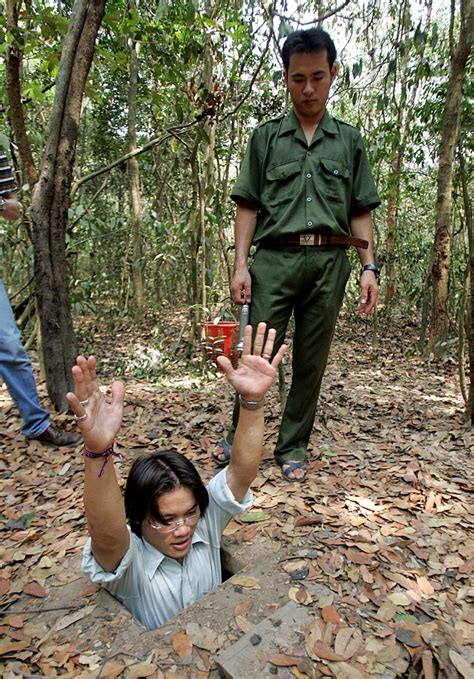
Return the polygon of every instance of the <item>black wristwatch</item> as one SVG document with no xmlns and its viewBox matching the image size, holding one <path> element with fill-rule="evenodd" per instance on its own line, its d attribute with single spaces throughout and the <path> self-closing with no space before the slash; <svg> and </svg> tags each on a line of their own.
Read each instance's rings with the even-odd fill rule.
<svg viewBox="0 0 474 679">
<path fill-rule="evenodd" d="M 379 267 L 375 264 L 367 264 L 361 267 L 361 275 L 366 271 L 373 271 L 377 279 L 378 279 L 380 275 L 380 271 Z"/>
</svg>

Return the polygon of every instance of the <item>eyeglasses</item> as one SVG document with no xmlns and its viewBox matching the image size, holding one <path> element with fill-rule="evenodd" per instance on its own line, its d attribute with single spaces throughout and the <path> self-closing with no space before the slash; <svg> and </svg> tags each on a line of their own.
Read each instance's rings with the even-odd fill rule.
<svg viewBox="0 0 474 679">
<path fill-rule="evenodd" d="M 181 526 L 185 525 L 187 526 L 191 526 L 195 525 L 198 521 L 200 517 L 200 511 L 198 510 L 194 512 L 185 516 L 179 520 L 171 521 L 165 524 L 153 524 L 148 522 L 149 526 L 154 529 L 163 533 L 170 533 L 174 531 Z"/>
</svg>

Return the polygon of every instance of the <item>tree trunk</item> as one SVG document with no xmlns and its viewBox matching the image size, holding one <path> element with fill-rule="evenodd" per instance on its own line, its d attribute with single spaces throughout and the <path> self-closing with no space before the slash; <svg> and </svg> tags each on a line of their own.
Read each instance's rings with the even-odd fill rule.
<svg viewBox="0 0 474 679">
<path fill-rule="evenodd" d="M 401 61 L 399 82 L 400 90 L 400 99 L 398 103 L 397 120 L 396 128 L 400 131 L 400 135 L 394 146 L 390 165 L 391 169 L 388 180 L 388 194 L 386 216 L 386 236 L 385 247 L 386 257 L 385 276 L 386 286 L 384 304 L 387 306 L 395 296 L 396 290 L 394 256 L 394 251 L 397 239 L 401 176 L 403 170 L 406 145 L 415 108 L 416 96 L 419 84 L 420 76 L 417 72 L 414 78 L 407 104 L 408 65 L 411 54 L 410 49 L 411 43 L 410 36 L 411 18 L 409 1 L 404 5 L 402 29 L 403 33 L 403 56 Z M 428 35 L 431 22 L 432 0 L 426 3 L 426 18 L 424 33 Z M 422 59 L 425 48 L 425 40 L 419 47 L 418 59 Z"/>
<path fill-rule="evenodd" d="M 473 29 L 473 9 L 472 0 L 460 0 L 461 22 L 459 42 L 451 57 L 451 70 L 444 112 L 441 145 L 440 143 L 435 224 L 435 235 L 431 270 L 433 285 L 433 297 L 431 315 L 430 348 L 438 357 L 442 350 L 442 342 L 448 337 L 449 323 L 448 311 L 449 275 L 451 252 L 450 222 L 452 202 L 452 182 L 455 145 L 458 138 L 462 90 L 465 68 L 471 49 L 471 36 Z"/>
<path fill-rule="evenodd" d="M 22 181 L 29 183 L 31 190 L 38 180 L 38 176 L 26 130 L 24 112 L 21 97 L 20 75 L 22 55 L 16 42 L 11 42 L 7 49 L 6 60 L 6 90 L 8 97 L 10 122 L 18 149 L 21 167 Z M 7 0 L 6 7 L 7 26 L 13 33 L 18 26 L 18 18 L 21 6 L 21 1 Z"/>
<path fill-rule="evenodd" d="M 72 386 L 71 369 L 75 356 L 75 339 L 68 293 L 68 271 L 65 238 L 70 202 L 70 193 L 83 94 L 94 52 L 96 38 L 103 17 L 105 0 L 76 0 L 72 10 L 68 32 L 63 46 L 47 143 L 38 182 L 34 188 L 31 211 L 34 230 L 35 280 L 39 311 L 46 378 L 48 393 L 56 409 L 62 410 L 67 408 L 66 393 Z"/>
<path fill-rule="evenodd" d="M 459 154 L 460 164 L 460 172 L 465 220 L 468 237 L 469 252 L 468 277 L 470 283 L 468 293 L 467 318 L 463 320 L 466 334 L 468 339 L 469 357 L 469 389 L 466 413 L 474 427 L 474 230 L 472 216 L 472 209 L 469 191 L 466 164 L 463 149 L 461 149 Z"/>
<path fill-rule="evenodd" d="M 189 218 L 189 228 L 191 251 L 190 274 L 191 308 L 191 325 L 189 343 L 193 343 L 197 335 L 197 331 L 201 316 L 199 308 L 199 287 L 198 276 L 199 224 L 199 186 L 197 157 L 199 142 L 196 140 L 190 159 L 190 164 L 192 176 L 192 193 L 191 206 Z"/>
<path fill-rule="evenodd" d="M 139 165 L 137 159 L 134 155 L 128 161 L 130 205 L 131 236 L 132 246 L 132 269 L 133 291 L 133 313 L 136 318 L 142 318 L 145 302 L 143 273 L 144 267 L 144 258 L 141 231 L 141 206 Z M 130 68 L 129 73 L 130 79 L 128 95 L 128 152 L 133 152 L 137 149 L 136 126 L 136 121 L 138 70 L 138 62 L 136 46 L 136 41 L 132 39 L 130 50 Z M 129 7 L 136 10 L 136 4 L 134 0 L 130 0 Z"/>
</svg>

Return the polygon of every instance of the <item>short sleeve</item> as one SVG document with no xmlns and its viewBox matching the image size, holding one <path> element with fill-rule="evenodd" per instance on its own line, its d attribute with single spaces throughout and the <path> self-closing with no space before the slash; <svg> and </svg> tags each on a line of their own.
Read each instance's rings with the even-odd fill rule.
<svg viewBox="0 0 474 679">
<path fill-rule="evenodd" d="M 243 199 L 259 208 L 261 204 L 261 182 L 259 144 L 258 135 L 261 133 L 258 127 L 253 132 L 249 140 L 245 154 L 242 162 L 239 174 L 231 192 L 231 198 L 238 203 L 239 199 Z"/>
<path fill-rule="evenodd" d="M 95 559 L 92 552 L 92 541 L 89 537 L 84 547 L 81 568 L 82 573 L 89 577 L 92 582 L 97 583 L 111 583 L 120 580 L 125 574 L 136 557 L 136 543 L 131 534 L 129 547 L 119 564 L 113 572 L 105 571 L 99 563 Z"/>
<path fill-rule="evenodd" d="M 232 517 L 249 509 L 253 502 L 253 494 L 249 489 L 241 502 L 238 502 L 234 497 L 227 483 L 227 467 L 216 475 L 210 482 L 207 487 L 209 495 L 209 505 L 204 518 L 204 522 L 207 528 L 207 536 L 211 543 L 220 545 L 221 533 Z"/>
<path fill-rule="evenodd" d="M 365 148 L 360 134 L 358 134 L 355 150 L 353 172 L 353 187 L 351 205 L 351 212 L 364 209 L 375 210 L 381 203 L 377 190 Z"/>
</svg>

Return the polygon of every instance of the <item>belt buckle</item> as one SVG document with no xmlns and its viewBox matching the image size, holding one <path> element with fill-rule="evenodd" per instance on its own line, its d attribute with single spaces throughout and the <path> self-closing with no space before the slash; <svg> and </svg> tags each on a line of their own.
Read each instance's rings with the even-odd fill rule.
<svg viewBox="0 0 474 679">
<path fill-rule="evenodd" d="M 300 234 L 299 237 L 299 244 L 305 246 L 311 246 L 315 245 L 315 235 L 313 234 Z"/>
</svg>

